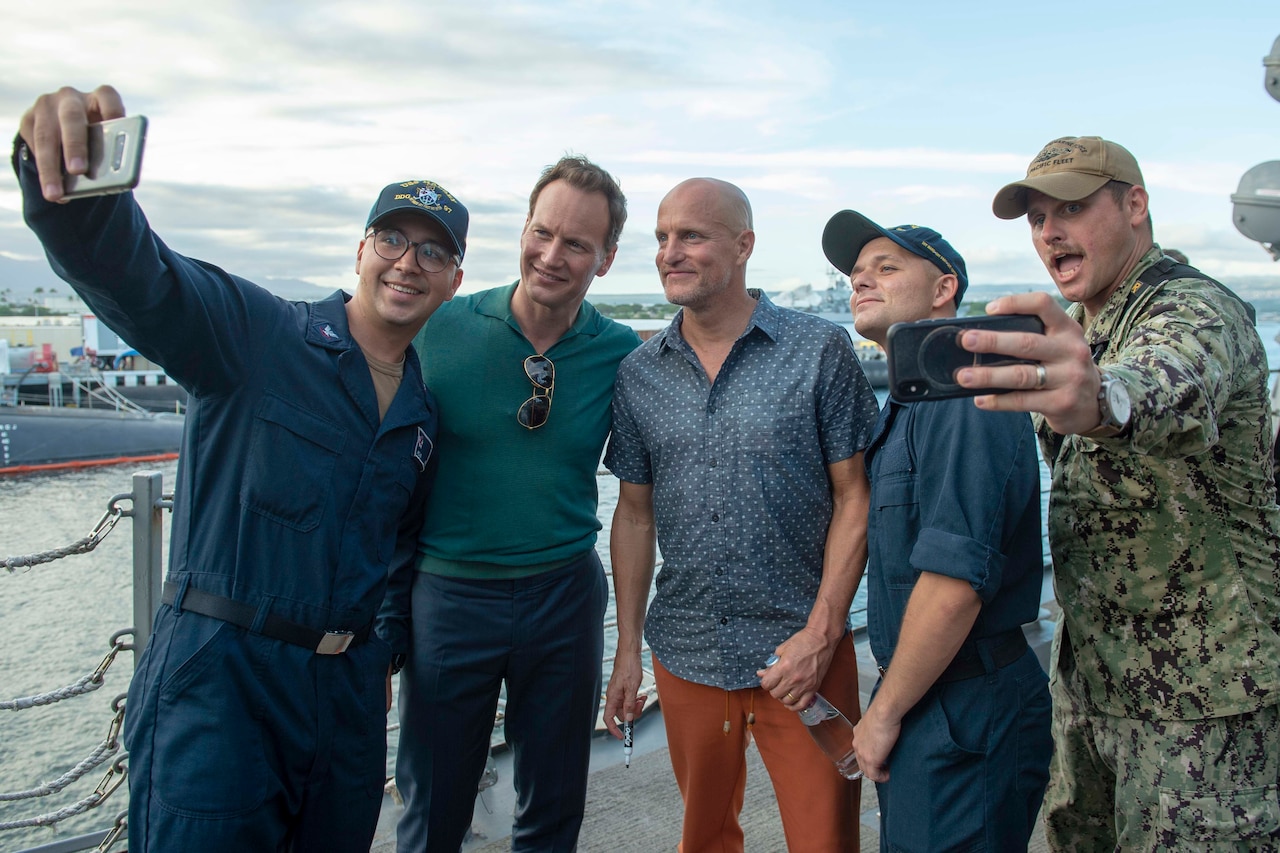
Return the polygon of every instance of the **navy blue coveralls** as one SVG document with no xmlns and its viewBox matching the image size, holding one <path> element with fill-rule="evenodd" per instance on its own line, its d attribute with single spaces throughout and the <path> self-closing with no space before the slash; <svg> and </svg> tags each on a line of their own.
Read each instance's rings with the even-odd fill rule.
<svg viewBox="0 0 1280 853">
<path fill-rule="evenodd" d="M 1039 478 L 1034 431 L 1028 414 L 981 412 L 968 398 L 904 404 L 890 400 L 882 411 L 865 457 L 871 488 L 868 534 L 868 632 L 872 652 L 882 669 L 891 668 L 907 603 L 922 570 L 968 581 L 983 603 L 968 639 L 935 684 L 903 718 L 899 739 L 889 757 L 890 781 L 878 784 L 882 851 L 1001 850 L 1025 849 L 1043 798 L 1052 748 L 1047 678 L 1020 627 L 1037 618 L 1043 575 Z"/>
<path fill-rule="evenodd" d="M 129 850 L 285 850 L 368 851 L 376 825 L 385 777 L 386 679 L 392 650 L 384 637 L 366 638 L 387 593 L 389 573 L 412 562 L 431 478 L 436 415 L 413 349 L 407 349 L 403 381 L 382 422 L 367 361 L 349 334 L 342 292 L 315 303 L 287 302 L 236 276 L 169 250 L 150 229 L 131 193 L 54 205 L 42 200 L 35 169 L 19 139 L 13 156 L 24 194 L 24 214 L 56 270 L 109 326 L 181 384 L 191 394 L 175 487 L 167 593 L 130 688 L 124 729 L 129 755 Z M 345 653 L 329 655 L 275 638 L 281 618 L 318 632 L 356 631 L 358 638 Z M 246 628 L 184 608 L 202 597 L 242 603 L 250 621 Z M 405 652 L 405 624 L 378 625 Z"/>
</svg>

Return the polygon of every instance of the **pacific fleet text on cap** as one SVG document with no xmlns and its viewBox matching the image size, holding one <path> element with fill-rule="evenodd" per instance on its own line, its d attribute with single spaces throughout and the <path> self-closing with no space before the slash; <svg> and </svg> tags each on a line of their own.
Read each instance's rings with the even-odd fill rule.
<svg viewBox="0 0 1280 853">
<path fill-rule="evenodd" d="M 1063 137 L 1049 142 L 1030 163 L 1025 179 L 1008 184 L 998 192 L 993 202 L 993 212 L 1001 219 L 1015 219 L 1027 213 L 1027 189 L 1033 189 L 1057 200 L 1072 201 L 1084 199 L 1112 180 L 1143 186 L 1144 181 L 1136 160 L 1128 150 L 1116 143 L 1095 136 L 1085 137 Z"/>
</svg>

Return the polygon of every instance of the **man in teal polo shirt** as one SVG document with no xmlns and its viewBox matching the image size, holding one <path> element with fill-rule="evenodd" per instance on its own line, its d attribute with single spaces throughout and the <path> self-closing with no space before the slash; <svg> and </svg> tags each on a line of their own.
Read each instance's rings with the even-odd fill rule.
<svg viewBox="0 0 1280 853">
<path fill-rule="evenodd" d="M 594 547 L 598 529 L 596 472 L 611 421 L 610 409 L 617 364 L 640 343 L 634 331 L 601 315 L 583 300 L 593 279 L 608 272 L 626 216 L 625 197 L 611 175 L 582 157 L 567 157 L 545 171 L 532 193 L 522 238 L 519 282 L 457 299 L 415 339 L 426 382 L 440 405 L 436 499 L 429 502 L 417 573 L 393 580 L 406 600 L 398 630 L 411 631 L 410 651 L 402 674 L 397 782 L 406 806 L 397 830 L 399 851 L 457 851 L 466 835 L 487 753 L 501 683 L 507 684 L 505 734 L 514 754 L 517 800 L 512 851 L 574 850 L 583 814 L 591 739 L 600 698 L 607 582 Z"/>
</svg>

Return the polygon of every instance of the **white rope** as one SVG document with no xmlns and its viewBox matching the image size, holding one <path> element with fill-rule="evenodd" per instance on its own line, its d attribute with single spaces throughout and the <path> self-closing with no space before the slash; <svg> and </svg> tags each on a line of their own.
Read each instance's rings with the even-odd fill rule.
<svg viewBox="0 0 1280 853">
<path fill-rule="evenodd" d="M 127 774 L 127 768 L 124 762 L 128 755 L 123 755 L 116 759 L 93 793 L 73 805 L 49 813 L 15 821 L 0 822 L 0 831 L 41 826 L 51 826 L 66 819 L 83 813 L 102 804 L 121 786 Z"/>
<path fill-rule="evenodd" d="M 10 802 L 37 798 L 57 793 L 81 778 L 94 768 L 100 765 L 112 754 L 119 750 L 119 736 L 122 728 L 125 707 L 122 701 L 126 696 L 120 695 L 112 702 L 114 713 L 104 740 L 85 758 L 74 767 L 57 779 L 24 791 L 5 793 L 0 793 L 0 802 Z"/>
<path fill-rule="evenodd" d="M 94 671 L 82 677 L 70 685 L 41 694 L 0 702 L 0 711 L 9 710 L 18 711 L 55 703 L 65 699 L 87 694 L 100 688 L 104 682 L 105 674 L 121 650 L 133 650 L 132 643 L 125 641 L 125 637 L 134 635 L 133 628 L 118 630 L 110 639 L 110 650 Z"/>
<path fill-rule="evenodd" d="M 123 514 L 123 510 L 115 502 L 122 496 L 118 496 L 111 501 L 107 511 L 92 531 L 85 537 L 67 546 L 33 554 L 5 558 L 0 561 L 0 565 L 12 574 L 16 568 L 28 568 L 33 566 L 55 561 L 64 557 L 88 552 L 94 549 L 114 528 Z"/>
</svg>

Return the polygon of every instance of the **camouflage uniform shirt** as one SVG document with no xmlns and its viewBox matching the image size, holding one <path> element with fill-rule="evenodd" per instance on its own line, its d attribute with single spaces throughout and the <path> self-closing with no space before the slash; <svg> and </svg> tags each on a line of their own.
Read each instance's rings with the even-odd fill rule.
<svg viewBox="0 0 1280 853">
<path fill-rule="evenodd" d="M 1133 399 L 1130 429 L 1122 436 L 1096 439 L 1056 435 L 1036 416 L 1043 451 L 1053 471 L 1049 527 L 1056 591 L 1064 615 L 1054 642 L 1054 678 L 1064 678 L 1091 707 L 1110 715 L 1143 719 L 1201 719 L 1251 712 L 1280 700 L 1280 522 L 1273 483 L 1266 355 L 1242 304 L 1211 282 L 1179 278 L 1129 296 L 1142 272 L 1162 256 L 1154 246 L 1084 332 L 1101 368 L 1122 380 Z M 1082 321 L 1082 307 L 1075 305 L 1072 316 Z"/>
</svg>

